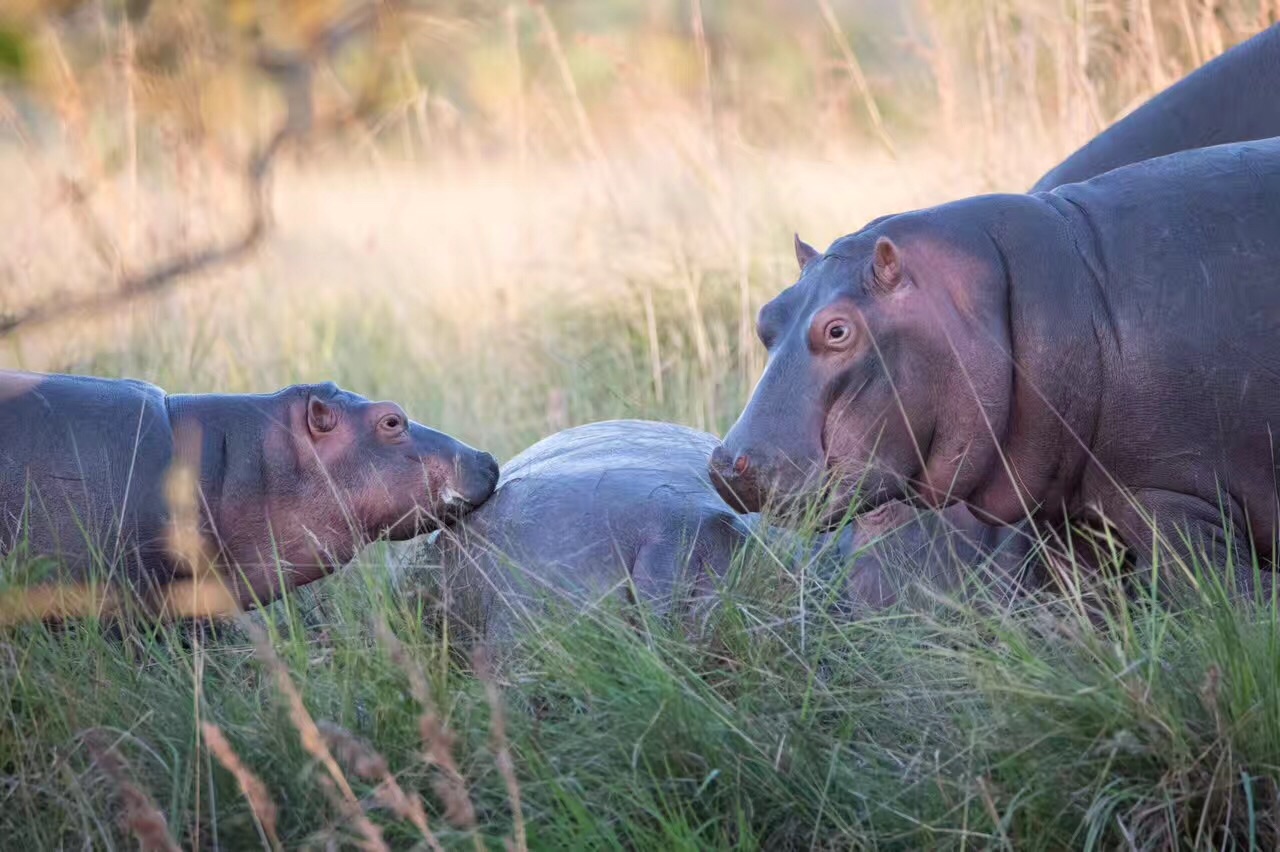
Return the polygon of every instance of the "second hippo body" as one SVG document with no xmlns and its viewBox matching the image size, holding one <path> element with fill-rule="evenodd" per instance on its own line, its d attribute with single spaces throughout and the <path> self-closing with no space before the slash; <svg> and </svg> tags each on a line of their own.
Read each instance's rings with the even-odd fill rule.
<svg viewBox="0 0 1280 852">
<path fill-rule="evenodd" d="M 735 549 L 750 537 L 750 524 L 725 505 L 712 488 L 705 470 L 707 457 L 717 442 L 714 436 L 673 424 L 617 419 L 558 432 L 527 449 L 504 466 L 495 495 L 452 536 L 443 537 L 444 570 L 452 616 L 485 636 L 509 632 L 511 615 L 532 609 L 544 593 L 585 606 L 614 594 L 626 599 L 634 595 L 663 609 L 683 584 L 702 590 L 730 564 Z"/>
<path fill-rule="evenodd" d="M 984 586 L 992 579 L 1007 589 L 1028 555 L 1027 536 L 1017 529 L 982 525 L 963 506 L 924 514 L 899 503 L 863 517 L 839 532 L 801 541 L 781 529 L 766 527 L 758 514 L 739 515 L 715 493 L 706 471 L 708 459 L 718 440 L 707 433 L 674 424 L 635 420 L 615 420 L 585 425 L 552 435 L 522 452 L 504 467 L 494 496 L 441 538 L 443 597 L 451 621 L 473 636 L 491 639 L 510 636 L 519 618 L 540 611 L 539 601 L 547 596 L 579 612 L 612 597 L 629 601 L 635 595 L 661 613 L 713 593 L 717 582 L 734 564 L 735 554 L 749 542 L 771 549 L 771 560 L 793 569 L 805 564 L 818 582 L 839 584 L 834 600 L 836 611 L 850 616 L 891 606 L 916 582 L 940 591 L 956 591 L 978 572 Z"/>
</svg>

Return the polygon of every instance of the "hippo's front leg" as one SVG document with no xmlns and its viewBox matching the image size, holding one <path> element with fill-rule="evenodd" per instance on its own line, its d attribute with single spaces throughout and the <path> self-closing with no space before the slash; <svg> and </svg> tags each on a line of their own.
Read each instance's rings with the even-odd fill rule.
<svg viewBox="0 0 1280 852">
<path fill-rule="evenodd" d="M 1231 571 L 1231 594 L 1251 596 L 1257 587 L 1249 541 L 1244 525 L 1232 517 L 1225 517 L 1219 506 L 1197 496 L 1159 489 L 1138 489 L 1127 495 L 1119 495 L 1103 503 L 1101 512 L 1116 528 L 1121 539 L 1130 545 L 1141 582 L 1146 582 L 1154 563 L 1159 566 L 1160 574 L 1158 580 L 1161 592 L 1167 594 L 1193 585 L 1192 571 L 1204 576 L 1211 570 L 1223 575 Z M 1263 569 L 1262 576 L 1268 589 L 1272 572 Z"/>
</svg>

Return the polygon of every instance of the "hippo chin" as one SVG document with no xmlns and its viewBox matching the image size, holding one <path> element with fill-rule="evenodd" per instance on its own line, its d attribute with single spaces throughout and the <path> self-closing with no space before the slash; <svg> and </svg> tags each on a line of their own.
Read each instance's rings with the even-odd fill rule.
<svg viewBox="0 0 1280 852">
<path fill-rule="evenodd" d="M 1147 161 L 1042 194 L 985 196 L 877 220 L 820 253 L 798 242 L 800 281 L 762 308 L 757 329 L 770 359 L 749 403 L 710 462 L 714 482 L 742 510 L 792 501 L 824 484 L 839 495 L 873 494 L 873 503 L 907 495 L 935 508 L 961 501 L 986 520 L 1012 523 L 1029 518 L 1065 533 L 1065 524 L 1107 522 L 1144 566 L 1160 551 L 1210 566 L 1247 566 L 1251 550 L 1273 565 L 1278 513 L 1274 438 L 1280 423 L 1280 139 L 1195 150 Z M 1238 567 L 1234 578 L 1243 592 L 1252 587 L 1253 571 Z"/>
<path fill-rule="evenodd" d="M 376 537 L 409 538 L 462 515 L 490 497 L 498 476 L 494 458 L 410 420 L 395 402 L 373 402 L 330 384 L 292 386 L 270 395 L 170 395 L 146 382 L 0 371 L 0 552 L 18 548 L 28 557 L 52 556 L 72 579 L 84 579 L 99 570 L 124 580 L 146 599 L 163 591 L 192 570 L 177 551 L 175 525 L 186 501 L 196 550 L 208 559 L 241 607 L 270 601 L 289 588 L 310 583 L 350 560 L 364 543 Z M 188 470 L 189 495 L 171 490 L 181 470 Z"/>
<path fill-rule="evenodd" d="M 859 519 L 833 537 L 821 536 L 816 542 L 791 542 L 782 531 L 765 528 L 758 515 L 739 516 L 715 494 L 707 474 L 708 460 L 718 441 L 707 433 L 667 423 L 623 420 L 590 424 L 557 433 L 532 446 L 506 465 L 494 497 L 440 539 L 444 601 L 450 621 L 471 637 L 494 641 L 512 637 L 529 617 L 546 613 L 545 603 L 568 607 L 569 612 L 587 611 L 603 603 L 642 601 L 656 614 L 683 612 L 710 596 L 744 544 L 764 541 L 777 559 L 814 560 L 820 575 L 842 585 L 836 607 L 850 615 L 894 604 L 910 585 L 921 584 L 943 591 L 957 589 L 990 569 L 1002 587 L 1011 589 L 1028 552 L 1027 538 L 1014 530 L 980 524 L 963 507 L 917 517 L 910 508 L 898 504 Z"/>
</svg>

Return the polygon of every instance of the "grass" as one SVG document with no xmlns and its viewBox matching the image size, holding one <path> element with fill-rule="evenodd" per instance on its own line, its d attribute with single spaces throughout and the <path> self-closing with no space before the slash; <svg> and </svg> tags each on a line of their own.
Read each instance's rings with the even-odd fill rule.
<svg viewBox="0 0 1280 852">
<path fill-rule="evenodd" d="M 29 624 L 0 630 L 0 847 L 189 848 L 501 848 L 504 842 L 536 848 L 1275 848 L 1280 842 L 1280 621 L 1273 610 L 1231 608 L 1210 584 L 1203 599 L 1176 610 L 1123 594 L 1114 578 L 1090 578 L 1106 615 L 1085 611 L 1075 595 L 1046 593 L 1010 610 L 942 599 L 852 621 L 819 608 L 827 578 L 754 558 L 705 624 L 631 623 L 614 611 L 548 619 L 490 676 L 440 627 L 423 566 L 392 572 L 386 546 L 373 546 L 345 571 L 242 621 L 201 629 L 181 625 Z M 556 429 L 613 416 L 667 419 L 722 433 L 739 413 L 763 360 L 751 331 L 756 308 L 794 278 L 791 231 L 819 246 L 881 214 L 993 190 L 1020 190 L 1092 131 L 1091 110 L 1114 114 L 1196 54 L 1249 32 L 1258 4 L 1225 3 L 1218 19 L 1195 4 L 1102 4 L 1090 31 L 1049 2 L 1000 2 L 972 21 L 942 0 L 923 4 L 934 41 L 925 66 L 937 99 L 922 116 L 915 86 L 891 98 L 859 35 L 832 42 L 830 16 L 814 14 L 806 65 L 766 65 L 789 83 L 811 79 L 826 95 L 792 123 L 795 92 L 768 90 L 757 68 L 731 87 L 729 70 L 693 55 L 693 93 L 630 89 L 618 68 L 565 94 L 564 74 L 584 76 L 584 47 L 558 18 L 564 63 L 545 53 L 547 19 L 526 14 L 522 146 L 471 157 L 442 130 L 405 146 L 414 157 L 375 156 L 346 137 L 281 170 L 274 186 L 278 228 L 253 260 L 117 313 L 57 325 L 0 343 L 0 365 L 150 379 L 171 391 L 267 391 L 291 382 L 325 380 L 404 404 L 413 417 L 507 458 Z M 64 146 L 0 148 L 3 300 L 97 285 L 102 272 L 70 208 L 51 190 L 77 143 L 123 163 L 112 114 Z M 91 203 L 137 262 L 217 230 L 235 192 L 193 147 L 144 149 L 139 174 L 110 173 Z M 849 50 L 862 61 L 897 156 L 849 116 L 865 114 L 865 91 L 850 80 Z M 1122 5 L 1155 10 L 1156 39 L 1111 20 Z M 11 554 L 0 566 L 7 582 L 40 569 Z M 491 102 L 502 94 L 501 74 L 481 78 Z M 722 31 L 708 46 L 715 61 L 732 47 Z M 1197 35 L 1183 45 L 1180 5 Z M 502 65 L 506 53 L 485 47 L 483 62 Z M 719 99 L 702 100 L 706 72 Z"/>
<path fill-rule="evenodd" d="M 1058 597 L 1028 602 L 1010 617 L 948 602 L 849 622 L 814 608 L 823 581 L 809 577 L 809 605 L 800 608 L 800 577 L 779 573 L 769 559 L 745 566 L 754 594 L 727 592 L 711 618 L 694 631 L 650 621 L 641 632 L 611 611 L 546 621 L 489 682 L 432 627 L 431 602 L 391 579 L 378 552 L 357 568 L 246 621 L 202 631 L 175 626 L 136 626 L 120 638 L 89 622 L 56 631 L 36 624 L 9 630 L 0 646 L 6 722 L 0 750 L 5 786 L 0 835 L 50 849 L 88 839 L 96 846 L 128 845 L 119 778 L 104 784 L 89 744 L 94 734 L 125 758 L 123 778 L 147 793 L 185 847 L 256 848 L 266 836 L 240 786 L 211 752 L 201 726 L 213 726 L 265 790 L 277 813 L 274 830 L 286 848 L 356 842 L 361 831 L 301 729 L 282 676 L 335 744 L 344 778 L 387 844 L 400 849 L 423 843 L 423 832 L 385 804 L 383 764 L 408 796 L 425 795 L 432 835 L 447 848 L 497 844 L 512 834 L 511 788 L 495 760 L 491 730 L 494 706 L 506 707 L 506 735 L 530 848 L 1059 847 L 1272 847 L 1276 841 L 1280 720 L 1277 618 L 1269 609 L 1250 615 L 1213 598 L 1178 613 L 1129 599 L 1101 629 Z M 421 733 L 427 716 L 450 729 L 461 786 L 451 790 Z M 460 788 L 476 815 L 476 827 L 445 817 Z"/>
</svg>

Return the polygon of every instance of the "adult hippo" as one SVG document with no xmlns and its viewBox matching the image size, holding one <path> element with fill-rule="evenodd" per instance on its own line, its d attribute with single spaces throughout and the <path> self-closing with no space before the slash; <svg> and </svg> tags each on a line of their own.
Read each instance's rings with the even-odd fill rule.
<svg viewBox="0 0 1280 852">
<path fill-rule="evenodd" d="M 1274 25 L 1222 54 L 1158 94 L 1107 129 L 1038 180 L 1031 192 L 1047 191 L 1065 184 L 1090 179 L 1111 169 L 1186 150 L 1234 142 L 1257 140 L 1280 135 L 1280 24 Z"/>
<path fill-rule="evenodd" d="M 444 598 L 451 621 L 471 635 L 492 639 L 512 636 L 517 623 L 550 600 L 580 611 L 611 599 L 642 600 L 658 612 L 668 612 L 707 596 L 730 568 L 742 545 L 752 542 L 773 549 L 773 561 L 816 560 L 825 579 L 840 584 L 835 603 L 844 612 L 880 609 L 894 603 L 916 581 L 944 591 L 955 589 L 986 565 L 1010 581 L 1027 554 L 1027 541 L 1008 530 L 979 525 L 967 511 L 946 511 L 917 519 L 912 508 L 896 505 L 864 517 L 840 532 L 835 540 L 799 541 L 763 527 L 757 515 L 739 516 L 715 493 L 707 473 L 707 461 L 719 441 L 708 433 L 668 423 L 621 420 L 595 423 L 557 433 L 528 448 L 505 466 L 497 490 L 489 501 L 440 538 Z"/>
<path fill-rule="evenodd" d="M 906 496 L 936 507 L 962 501 L 984 518 L 1009 524 L 1027 517 L 1059 528 L 1064 521 L 1110 519 L 1123 542 L 1146 563 L 1155 555 L 1153 531 L 1179 556 L 1201 551 L 1217 564 L 1247 554 L 1248 545 L 1273 560 L 1278 509 L 1273 434 L 1280 420 L 1280 139 L 1188 151 L 1126 167 L 1043 194 L 983 196 L 881 219 L 835 242 L 824 255 L 800 243 L 800 280 L 761 309 L 757 327 L 770 359 L 749 403 L 711 460 L 712 477 L 725 497 L 754 512 L 767 502 L 783 506 L 823 488 L 827 520 Z M 1247 585 L 1252 573 L 1242 568 L 1236 578 Z"/>
<path fill-rule="evenodd" d="M 329 383 L 291 386 L 271 395 L 172 395 L 141 381 L 0 372 L 0 552 L 18 550 L 27 558 L 53 556 L 69 576 L 80 579 L 102 569 L 150 596 L 184 576 L 173 537 L 174 501 L 183 499 L 167 488 L 171 469 L 189 468 L 193 535 L 240 605 L 269 602 L 286 589 L 314 581 L 350 559 L 372 537 L 410 538 L 485 501 L 497 483 L 497 463 L 491 456 L 411 421 L 395 402 L 372 402 Z"/>
</svg>

